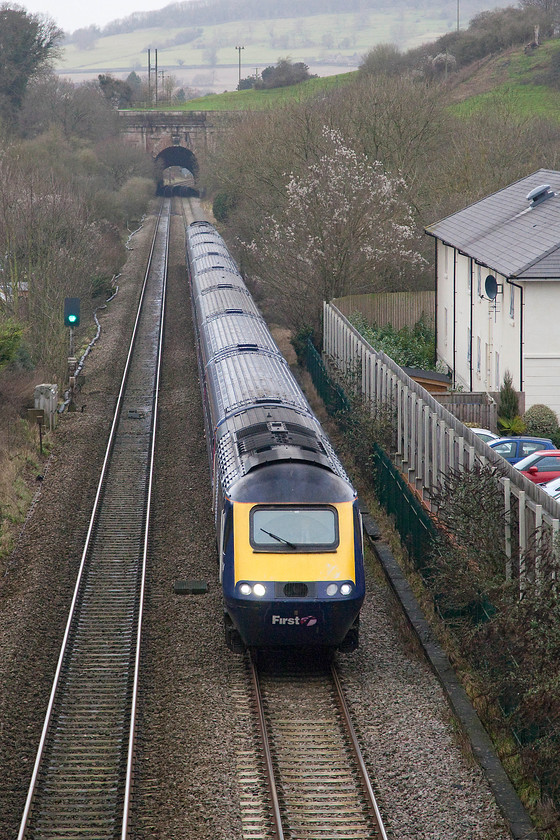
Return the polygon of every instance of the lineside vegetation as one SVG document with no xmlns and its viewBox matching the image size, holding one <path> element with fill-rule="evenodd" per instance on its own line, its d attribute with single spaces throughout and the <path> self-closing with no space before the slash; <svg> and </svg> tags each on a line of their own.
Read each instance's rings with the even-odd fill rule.
<svg viewBox="0 0 560 840">
<path fill-rule="evenodd" d="M 95 297 L 103 301 L 125 258 L 126 227 L 140 219 L 155 188 L 152 163 L 145 155 L 125 147 L 119 137 L 115 107 L 98 82 L 75 85 L 50 71 L 62 34 L 50 19 L 27 13 L 21 6 L 0 5 L 0 476 L 0 559 L 9 552 L 11 537 L 20 524 L 30 499 L 28 479 L 41 472 L 35 432 L 22 418 L 33 399 L 34 385 L 45 382 L 65 385 L 69 334 L 63 323 L 63 303 L 66 295 L 82 299 L 82 324 L 75 333 L 77 348 L 90 330 Z"/>
</svg>

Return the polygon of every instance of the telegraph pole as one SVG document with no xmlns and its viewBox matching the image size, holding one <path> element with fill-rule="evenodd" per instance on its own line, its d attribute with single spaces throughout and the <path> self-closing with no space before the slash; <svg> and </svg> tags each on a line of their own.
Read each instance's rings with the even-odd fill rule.
<svg viewBox="0 0 560 840">
<path fill-rule="evenodd" d="M 237 46 L 234 48 L 238 51 L 239 57 L 239 86 L 241 82 L 241 51 L 244 50 L 244 46 Z"/>
<path fill-rule="evenodd" d="M 157 105 L 158 93 L 158 74 L 157 53 L 157 49 L 154 50 L 155 56 L 155 69 L 152 64 L 151 57 L 151 51 L 149 47 L 147 51 L 148 55 L 148 98 L 150 106 L 152 103 L 152 90 L 151 79 L 152 71 L 156 70 L 155 71 L 155 100 Z"/>
</svg>

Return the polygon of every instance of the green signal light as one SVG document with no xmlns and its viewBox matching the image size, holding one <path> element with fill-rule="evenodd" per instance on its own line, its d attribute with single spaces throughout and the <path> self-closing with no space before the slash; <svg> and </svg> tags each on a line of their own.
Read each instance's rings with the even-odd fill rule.
<svg viewBox="0 0 560 840">
<path fill-rule="evenodd" d="M 78 326 L 80 322 L 80 298 L 65 298 L 64 303 L 64 322 L 65 326 Z"/>
</svg>

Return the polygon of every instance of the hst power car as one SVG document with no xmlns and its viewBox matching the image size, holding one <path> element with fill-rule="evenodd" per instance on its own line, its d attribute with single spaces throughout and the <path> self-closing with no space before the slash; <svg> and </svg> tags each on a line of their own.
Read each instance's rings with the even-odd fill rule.
<svg viewBox="0 0 560 840">
<path fill-rule="evenodd" d="M 365 592 L 363 558 L 362 527 L 357 495 L 328 439 L 274 341 L 220 235 L 208 222 L 195 222 L 187 227 L 187 264 L 190 278 L 213 492 L 213 503 L 219 550 L 220 578 L 224 597 L 226 642 L 233 649 L 291 646 L 355 649 L 358 643 L 359 614 Z"/>
</svg>

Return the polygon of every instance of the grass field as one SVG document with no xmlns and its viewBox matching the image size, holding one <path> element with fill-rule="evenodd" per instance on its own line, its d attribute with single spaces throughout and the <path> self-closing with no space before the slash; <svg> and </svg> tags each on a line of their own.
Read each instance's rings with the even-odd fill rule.
<svg viewBox="0 0 560 840">
<path fill-rule="evenodd" d="M 268 90 L 251 90 L 226 92 L 219 94 L 210 94 L 190 100 L 180 105 L 174 104 L 158 104 L 158 110 L 185 111 L 206 111 L 261 110 L 280 106 L 285 103 L 301 101 L 320 94 L 323 91 L 349 83 L 356 76 L 356 71 L 315 79 L 293 86 Z"/>
<path fill-rule="evenodd" d="M 378 43 L 394 43 L 404 50 L 435 39 L 456 26 L 456 0 L 446 0 L 440 5 L 430 5 L 424 0 L 418 0 L 417 4 L 404 7 L 388 5 L 358 14 L 327 14 L 304 18 L 284 18 L 226 23 L 204 27 L 196 40 L 178 46 L 171 43 L 180 32 L 188 28 L 183 25 L 175 29 L 140 29 L 127 34 L 100 38 L 92 49 L 79 50 L 71 43 L 65 49 L 57 67 L 60 73 L 83 78 L 108 71 L 122 77 L 133 71 L 144 73 L 147 67 L 147 49 L 158 50 L 158 67 L 177 76 L 183 84 L 196 85 L 196 77 L 205 78 L 207 89 L 222 90 L 220 69 L 230 68 L 228 89 L 234 89 L 238 79 L 238 53 L 235 45 L 243 45 L 242 60 L 242 76 L 252 75 L 257 71 L 274 64 L 282 57 L 305 62 L 312 72 L 328 75 L 339 73 L 342 67 L 356 68 L 366 53 Z M 486 7 L 482 0 L 464 0 L 465 16 Z"/>
<path fill-rule="evenodd" d="M 92 50 L 78 50 L 71 44 L 65 48 L 63 58 L 59 65 L 61 70 L 109 67 L 125 71 L 144 69 L 146 52 L 149 47 L 157 48 L 160 66 L 210 66 L 237 63 L 236 44 L 244 45 L 243 62 L 250 70 L 276 63 L 279 56 L 289 55 L 293 61 L 325 63 L 341 56 L 348 58 L 365 53 L 376 43 L 390 41 L 403 43 L 406 48 L 438 36 L 449 29 L 449 24 L 441 18 L 408 10 L 397 14 L 390 8 L 376 12 L 368 12 L 358 16 L 353 14 L 325 15 L 302 19 L 288 18 L 263 21 L 232 23 L 203 27 L 201 36 L 188 44 L 165 46 L 181 30 L 143 29 L 128 34 L 101 38 Z"/>
</svg>

